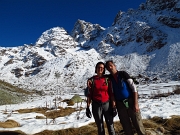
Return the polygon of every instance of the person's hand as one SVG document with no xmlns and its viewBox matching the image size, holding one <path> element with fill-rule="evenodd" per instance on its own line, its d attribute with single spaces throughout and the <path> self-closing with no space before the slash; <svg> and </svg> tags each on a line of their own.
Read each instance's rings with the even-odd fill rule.
<svg viewBox="0 0 180 135">
<path fill-rule="evenodd" d="M 116 108 L 116 103 L 113 99 L 112 104 L 112 108 Z"/>
<path fill-rule="evenodd" d="M 87 80 L 87 87 L 90 89 L 92 85 L 92 81 L 91 80 Z"/>
<path fill-rule="evenodd" d="M 140 110 L 138 103 L 136 103 L 134 107 L 134 111 L 137 112 L 141 111 Z"/>
<path fill-rule="evenodd" d="M 92 115 L 90 111 L 89 107 L 87 107 L 86 110 L 86 115 L 89 119 L 90 117 L 91 119 Z"/>
<path fill-rule="evenodd" d="M 112 115 L 114 118 L 117 114 L 117 113 L 115 106 L 113 109 L 112 107 Z"/>
</svg>

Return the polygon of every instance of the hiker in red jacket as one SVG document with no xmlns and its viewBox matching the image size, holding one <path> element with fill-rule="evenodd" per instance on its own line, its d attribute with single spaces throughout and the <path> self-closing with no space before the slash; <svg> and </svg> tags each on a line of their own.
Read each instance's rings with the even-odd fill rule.
<svg viewBox="0 0 180 135">
<path fill-rule="evenodd" d="M 143 125 L 139 107 L 138 102 L 138 94 L 135 85 L 133 81 L 130 77 L 128 73 L 124 71 L 117 71 L 115 64 L 114 65 L 113 61 L 107 61 L 106 63 L 106 67 L 109 72 L 110 72 L 110 76 L 109 76 L 112 82 L 113 91 L 114 93 L 114 97 L 116 102 L 116 106 L 119 118 L 122 125 L 124 131 L 126 135 L 134 135 L 132 125 L 133 123 L 134 128 L 135 128 L 138 135 L 146 135 L 145 130 Z"/>
<path fill-rule="evenodd" d="M 106 124 L 108 129 L 109 135 L 115 135 L 114 127 L 113 122 L 113 108 L 115 108 L 115 104 L 114 97 L 111 85 L 111 83 L 107 77 L 105 75 L 104 77 L 105 71 L 105 65 L 103 62 L 99 62 L 96 64 L 95 71 L 96 75 L 90 78 L 90 87 L 87 98 L 87 104 L 86 113 L 87 117 L 91 118 L 91 113 L 89 109 L 91 101 L 92 101 L 92 113 L 95 120 L 95 122 L 98 128 L 98 135 L 105 135 L 105 133 L 103 121 L 103 117 L 105 118 Z"/>
</svg>

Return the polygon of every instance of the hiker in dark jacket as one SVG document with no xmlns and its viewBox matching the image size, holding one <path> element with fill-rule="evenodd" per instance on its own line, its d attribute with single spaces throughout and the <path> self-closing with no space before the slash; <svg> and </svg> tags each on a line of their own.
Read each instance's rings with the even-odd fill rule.
<svg viewBox="0 0 180 135">
<path fill-rule="evenodd" d="M 99 62 L 96 64 L 95 71 L 96 75 L 90 78 L 90 87 L 87 98 L 87 106 L 86 113 L 87 117 L 91 117 L 90 111 L 89 109 L 91 101 L 92 101 L 92 113 L 95 120 L 95 122 L 98 128 L 98 135 L 105 135 L 104 125 L 103 118 L 104 117 L 105 119 L 109 134 L 110 135 L 115 135 L 115 131 L 114 130 L 112 108 L 116 106 L 115 105 L 114 97 L 111 85 L 111 83 L 104 74 L 105 74 L 105 65 L 103 62 Z"/>
<path fill-rule="evenodd" d="M 128 73 L 124 71 L 117 71 L 115 64 L 114 65 L 113 61 L 107 61 L 106 63 L 106 67 L 109 72 L 110 72 L 110 76 L 109 76 L 112 82 L 113 91 L 114 93 L 114 97 L 116 102 L 116 106 L 119 118 L 122 125 L 124 131 L 126 135 L 134 135 L 132 125 L 134 126 L 138 135 L 146 135 L 145 130 L 143 125 L 139 107 L 138 102 L 138 94 L 135 85 L 133 81 L 130 77 Z"/>
</svg>

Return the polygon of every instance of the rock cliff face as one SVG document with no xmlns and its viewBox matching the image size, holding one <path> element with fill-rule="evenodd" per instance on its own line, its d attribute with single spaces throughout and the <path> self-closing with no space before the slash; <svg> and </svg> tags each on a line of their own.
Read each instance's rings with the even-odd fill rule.
<svg viewBox="0 0 180 135">
<path fill-rule="evenodd" d="M 180 19 L 175 17 L 164 16 L 160 16 L 158 19 L 159 22 L 170 27 L 175 28 L 180 28 Z"/>
<path fill-rule="evenodd" d="M 98 24 L 92 24 L 88 22 L 86 22 L 82 20 L 78 20 L 75 24 L 73 29 L 71 33 L 72 37 L 74 38 L 76 42 L 78 42 L 81 46 L 86 48 L 90 46 L 86 43 L 89 42 L 94 41 L 97 37 L 98 39 L 101 33 L 102 32 L 106 29 L 102 27 Z"/>
<path fill-rule="evenodd" d="M 179 5 L 178 6 L 179 2 L 178 0 L 147 0 L 146 3 L 146 7 L 148 10 L 156 12 L 156 11 L 169 10 L 177 10 Z"/>
<path fill-rule="evenodd" d="M 76 47 L 76 43 L 75 43 L 73 38 L 69 35 L 68 34 L 63 28 L 59 27 L 56 27 L 52 28 L 42 33 L 42 34 L 35 44 L 37 45 L 35 46 L 42 47 L 48 50 L 49 49 L 51 48 L 58 47 L 65 49 L 70 48 L 74 48 Z"/>
<path fill-rule="evenodd" d="M 151 11 L 156 14 L 156 13 L 161 12 L 165 10 L 169 12 L 168 14 L 163 15 L 159 15 L 158 19 L 157 20 L 161 23 L 168 26 L 169 27 L 175 28 L 179 28 L 180 26 L 180 18 L 174 14 L 175 15 L 171 14 L 174 12 L 175 13 L 180 13 L 180 2 L 177 0 L 158 0 L 160 1 L 154 0 L 148 0 L 146 3 L 146 9 L 150 10 Z"/>
<path fill-rule="evenodd" d="M 50 90 L 63 89 L 77 91 L 85 87 L 86 79 L 94 74 L 94 65 L 99 61 L 105 61 L 111 59 L 116 62 L 118 69 L 129 71 L 128 72 L 132 75 L 144 77 L 147 81 L 159 81 L 176 80 L 180 79 L 180 32 L 180 0 L 147 0 L 146 2 L 141 4 L 138 9 L 130 9 L 126 12 L 119 11 L 112 22 L 112 26 L 105 28 L 102 27 L 98 24 L 93 24 L 89 22 L 85 22 L 84 20 L 77 20 L 71 33 L 67 33 L 62 27 L 55 27 L 43 32 L 34 45 L 27 45 L 11 48 L 0 48 L 0 79 L 1 79 L 28 89 Z"/>
<path fill-rule="evenodd" d="M 129 9 L 127 13 L 120 11 L 117 14 L 115 18 L 112 26 L 108 29 L 103 29 L 98 25 L 93 25 L 89 23 L 79 20 L 75 23 L 75 26 L 72 32 L 72 37 L 74 37 L 77 42 L 81 42 L 82 47 L 83 46 L 90 46 L 95 47 L 93 46 L 94 44 L 97 48 L 97 45 L 108 44 L 112 44 L 116 46 L 124 46 L 131 42 L 136 42 L 140 44 L 140 45 L 145 44 L 146 48 L 144 53 L 153 51 L 161 48 L 168 43 L 167 42 L 168 33 L 165 32 L 167 31 L 163 31 L 163 28 L 158 28 L 162 26 L 167 26 L 173 28 L 179 28 L 180 19 L 179 16 L 180 2 L 177 0 L 166 0 L 168 1 L 162 0 L 147 0 L 146 3 L 142 3 L 139 8 L 138 10 Z M 98 39 L 101 38 L 98 43 L 94 41 Z"/>
</svg>

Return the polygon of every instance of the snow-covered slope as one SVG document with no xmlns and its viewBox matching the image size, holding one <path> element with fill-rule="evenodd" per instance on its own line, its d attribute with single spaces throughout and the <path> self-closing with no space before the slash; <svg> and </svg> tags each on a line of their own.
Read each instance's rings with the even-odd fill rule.
<svg viewBox="0 0 180 135">
<path fill-rule="evenodd" d="M 0 79 L 29 90 L 45 90 L 51 92 L 51 91 L 70 92 L 78 92 L 85 88 L 86 83 L 86 79 L 94 74 L 94 70 L 95 64 L 99 61 L 114 60 L 119 70 L 125 70 L 130 73 L 130 75 L 141 77 L 139 80 L 143 81 L 143 79 L 161 81 L 176 80 L 180 79 L 180 28 L 180 2 L 177 0 L 168 0 L 164 2 L 161 0 L 147 0 L 146 3 L 141 4 L 138 9 L 129 9 L 126 13 L 119 11 L 115 17 L 114 22 L 112 19 L 112 26 L 105 28 L 102 27 L 98 24 L 93 24 L 89 22 L 85 22 L 84 20 L 77 20 L 71 33 L 69 34 L 61 27 L 55 27 L 43 32 L 34 45 L 26 45 L 18 47 L 6 48 L 0 47 Z"/>
</svg>

